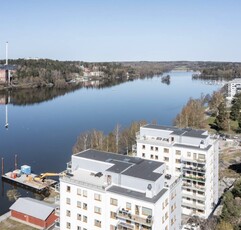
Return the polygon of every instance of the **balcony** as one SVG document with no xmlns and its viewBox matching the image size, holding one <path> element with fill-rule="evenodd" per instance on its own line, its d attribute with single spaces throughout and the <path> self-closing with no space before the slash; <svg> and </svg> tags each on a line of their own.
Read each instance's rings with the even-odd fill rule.
<svg viewBox="0 0 241 230">
<path fill-rule="evenodd" d="M 188 203 L 190 202 L 182 202 L 182 206 L 183 206 L 196 209 L 205 210 L 205 205 L 199 204 L 195 202 L 190 203 L 192 202 Z"/>
<path fill-rule="evenodd" d="M 194 199 L 198 200 L 203 201 L 205 202 L 206 198 L 205 199 L 205 194 L 203 195 L 199 195 L 191 193 L 188 193 L 182 192 L 182 197 L 193 199 Z"/>
<path fill-rule="evenodd" d="M 205 186 L 198 185 L 192 184 L 194 183 L 183 182 L 182 187 L 189 189 L 193 189 L 203 191 L 205 191 Z"/>
<path fill-rule="evenodd" d="M 123 209 L 119 209 L 117 212 L 117 217 L 121 219 L 123 219 L 136 223 L 146 226 L 151 227 L 153 223 L 153 217 L 151 216 L 149 216 L 145 218 L 141 217 L 138 215 L 132 214 L 128 211 Z"/>
<path fill-rule="evenodd" d="M 183 171 L 191 171 L 199 173 L 204 173 L 205 175 L 206 169 L 205 171 L 205 167 L 197 167 L 184 165 L 183 168 L 182 166 Z"/>
<path fill-rule="evenodd" d="M 134 225 L 133 225 L 120 221 L 119 223 L 118 221 L 117 228 L 119 230 L 134 230 Z"/>
<path fill-rule="evenodd" d="M 184 179 L 185 179 L 197 181 L 205 182 L 205 176 L 201 176 L 189 175 L 185 175 L 184 173 L 183 178 Z"/>
<path fill-rule="evenodd" d="M 193 163 L 206 164 L 206 160 L 204 159 L 198 159 L 200 158 L 195 159 L 191 158 L 193 159 L 186 158 L 182 158 L 182 162 L 189 162 Z"/>
</svg>

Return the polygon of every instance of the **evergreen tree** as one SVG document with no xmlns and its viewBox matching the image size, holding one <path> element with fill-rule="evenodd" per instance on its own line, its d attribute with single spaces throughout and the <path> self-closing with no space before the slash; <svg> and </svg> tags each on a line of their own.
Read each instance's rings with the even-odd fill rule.
<svg viewBox="0 0 241 230">
<path fill-rule="evenodd" d="M 216 118 L 215 122 L 217 126 L 218 130 L 228 131 L 229 129 L 229 117 L 226 106 L 224 102 L 222 102 L 218 107 L 218 114 Z"/>
<path fill-rule="evenodd" d="M 236 120 L 238 120 L 240 115 L 241 103 L 241 94 L 237 94 L 239 95 L 236 95 L 234 99 L 232 101 L 231 111 L 230 114 L 230 118 L 235 121 Z"/>
</svg>

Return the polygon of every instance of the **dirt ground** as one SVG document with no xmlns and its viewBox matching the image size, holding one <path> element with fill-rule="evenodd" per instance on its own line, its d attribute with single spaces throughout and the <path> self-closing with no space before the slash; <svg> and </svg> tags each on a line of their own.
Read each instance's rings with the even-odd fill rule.
<svg viewBox="0 0 241 230">
<path fill-rule="evenodd" d="M 21 230 L 19 229 L 24 230 L 36 230 L 36 228 L 31 227 L 21 223 L 13 220 L 9 218 L 0 223 L 0 229 L 3 230 Z"/>
</svg>

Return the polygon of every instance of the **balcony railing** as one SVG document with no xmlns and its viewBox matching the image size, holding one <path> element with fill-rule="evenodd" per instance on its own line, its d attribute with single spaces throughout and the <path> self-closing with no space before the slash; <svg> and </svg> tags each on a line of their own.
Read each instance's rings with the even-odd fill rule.
<svg viewBox="0 0 241 230">
<path fill-rule="evenodd" d="M 196 167 L 188 166 L 184 166 L 181 168 L 185 171 L 192 171 L 200 173 L 205 173 L 206 171 L 204 167 Z"/>
<path fill-rule="evenodd" d="M 190 194 L 183 192 L 182 195 L 182 197 L 186 197 L 192 199 L 201 200 L 199 201 L 204 201 L 205 203 L 206 197 L 205 199 L 205 194 L 203 195 Z"/>
<path fill-rule="evenodd" d="M 184 180 L 185 179 L 198 181 L 205 182 L 205 177 L 204 176 L 200 176 L 188 175 L 183 175 Z"/>
<path fill-rule="evenodd" d="M 62 180 L 66 182 L 74 183 L 74 184 L 83 186 L 89 188 L 101 190 L 105 190 L 106 187 L 110 185 L 105 184 L 107 185 L 100 186 L 95 184 L 88 183 L 83 181 L 78 180 L 65 176 L 59 179 Z"/>
<path fill-rule="evenodd" d="M 133 225 L 120 221 L 119 223 L 118 221 L 117 228 L 119 230 L 134 230 L 134 225 Z"/>
<path fill-rule="evenodd" d="M 182 158 L 182 162 L 189 162 L 193 163 L 193 162 L 201 164 L 205 164 L 206 162 L 206 160 L 205 159 L 201 159 L 197 158 L 195 159 L 191 158 L 193 159 L 186 158 Z"/>
<path fill-rule="evenodd" d="M 193 183 L 183 182 L 182 187 L 184 187 L 190 189 L 195 189 L 203 191 L 205 191 L 205 186 L 195 185 Z"/>
<path fill-rule="evenodd" d="M 119 209 L 117 212 L 117 216 L 118 218 L 128 220 L 134 222 L 134 223 L 138 223 L 142 225 L 148 226 L 152 226 L 153 222 L 153 217 L 151 216 L 149 216 L 145 218 L 141 217 L 138 215 L 133 214 L 128 211 L 123 209 Z"/>
<path fill-rule="evenodd" d="M 199 204 L 195 202 L 190 203 L 188 202 L 182 202 L 182 206 L 186 206 L 191 208 L 203 210 L 205 209 L 205 205 Z"/>
</svg>

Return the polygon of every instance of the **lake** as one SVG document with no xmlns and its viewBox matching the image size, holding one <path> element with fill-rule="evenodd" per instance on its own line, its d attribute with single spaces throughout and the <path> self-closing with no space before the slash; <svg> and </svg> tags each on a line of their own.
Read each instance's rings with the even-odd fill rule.
<svg viewBox="0 0 241 230">
<path fill-rule="evenodd" d="M 172 125 L 173 120 L 187 102 L 190 97 L 195 98 L 199 98 L 202 94 L 209 94 L 222 87 L 219 85 L 206 84 L 198 80 L 192 80 L 192 72 L 170 72 L 171 80 L 170 86 L 161 82 L 161 78 L 157 76 L 140 80 L 129 81 L 115 86 L 101 89 L 91 88 L 82 88 L 44 102 L 24 105 L 8 104 L 8 117 L 9 127 L 7 131 L 5 128 L 5 105 L 0 105 L 0 158 L 4 157 L 5 167 L 5 172 L 14 169 L 14 155 L 17 154 L 19 167 L 25 164 L 30 165 L 33 171 L 37 174 L 44 172 L 59 172 L 66 169 L 66 164 L 70 159 L 72 152 L 72 148 L 76 141 L 78 135 L 82 132 L 94 129 L 101 130 L 107 133 L 113 130 L 117 123 L 124 127 L 128 126 L 132 121 L 143 120 L 150 122 L 156 120 L 158 124 L 165 125 Z M 12 189 L 12 187 L 4 183 L 4 190 L 1 195 L 0 200 L 0 214 L 6 212 L 11 203 L 6 196 L 7 189 Z M 21 191 L 22 196 L 31 194 Z"/>
</svg>

